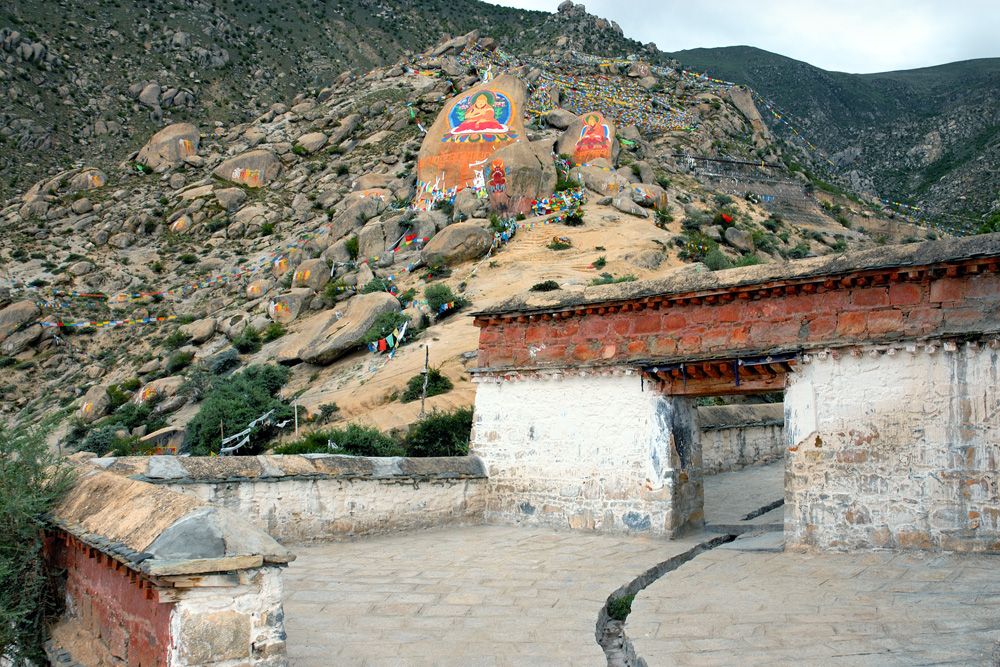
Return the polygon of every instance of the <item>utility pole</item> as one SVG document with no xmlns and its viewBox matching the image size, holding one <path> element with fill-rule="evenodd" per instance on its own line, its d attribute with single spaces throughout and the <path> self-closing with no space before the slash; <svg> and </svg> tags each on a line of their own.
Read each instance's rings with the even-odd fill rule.
<svg viewBox="0 0 1000 667">
<path fill-rule="evenodd" d="M 422 418 L 426 416 L 424 406 L 427 390 L 429 374 L 429 369 L 428 365 L 429 361 L 429 346 L 425 345 L 425 365 L 422 371 L 423 379 L 423 383 L 421 399 L 421 406 L 420 417 Z"/>
<path fill-rule="evenodd" d="M 296 442 L 298 439 L 298 424 L 297 401 L 297 396 L 293 401 L 294 410 L 295 414 L 295 436 Z"/>
</svg>

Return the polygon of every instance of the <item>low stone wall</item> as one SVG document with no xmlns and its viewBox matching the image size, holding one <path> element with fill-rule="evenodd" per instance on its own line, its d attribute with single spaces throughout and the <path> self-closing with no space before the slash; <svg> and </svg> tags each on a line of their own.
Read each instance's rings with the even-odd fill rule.
<svg viewBox="0 0 1000 667">
<path fill-rule="evenodd" d="M 476 409 L 471 448 L 485 462 L 489 476 L 489 496 L 485 519 L 490 522 L 547 526 L 613 533 L 643 533 L 667 538 L 701 525 L 704 519 L 699 436 L 694 398 L 663 396 L 644 383 L 634 368 L 544 374 L 515 373 L 504 375 L 477 374 Z"/>
<path fill-rule="evenodd" d="M 784 432 L 784 409 L 782 404 L 751 404 L 745 405 L 711 406 L 698 408 L 698 416 L 703 452 L 703 468 L 706 475 L 736 470 L 749 466 L 762 465 L 782 459 L 786 446 Z"/>
<path fill-rule="evenodd" d="M 483 464 L 477 457 L 405 458 L 377 458 L 312 454 L 306 455 L 238 457 L 176 457 L 166 456 L 95 459 L 94 463 L 120 475 L 169 488 L 174 491 L 232 511 L 283 543 L 353 537 L 417 529 L 456 523 L 477 523 L 482 521 L 486 503 L 487 479 Z"/>
<path fill-rule="evenodd" d="M 49 651 L 61 664 L 74 660 L 73 650 L 85 644 L 88 664 L 120 664 L 132 667 L 171 665 L 178 667 L 286 667 L 280 571 L 295 556 L 265 534 L 232 513 L 162 488 L 102 471 L 77 459 L 78 475 L 73 487 L 51 516 L 45 554 L 51 569 L 64 572 L 68 614 L 57 624 Z M 72 646 L 59 645 L 60 638 L 70 638 Z"/>
<path fill-rule="evenodd" d="M 788 454 L 785 495 L 786 543 L 792 546 L 842 550 L 880 547 L 1000 552 L 1000 339 L 986 344 L 961 340 L 933 340 L 885 348 L 826 350 L 804 354 L 785 394 Z"/>
</svg>

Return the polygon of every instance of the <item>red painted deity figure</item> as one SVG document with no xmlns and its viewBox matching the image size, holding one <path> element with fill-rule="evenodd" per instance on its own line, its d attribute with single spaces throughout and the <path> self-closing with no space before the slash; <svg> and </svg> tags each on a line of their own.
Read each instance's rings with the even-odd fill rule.
<svg viewBox="0 0 1000 667">
<path fill-rule="evenodd" d="M 593 148 L 606 148 L 609 144 L 609 131 L 608 126 L 602 123 L 602 117 L 598 114 L 588 114 L 585 118 L 585 124 L 581 132 L 581 135 L 576 145 L 577 150 Z"/>
<path fill-rule="evenodd" d="M 508 128 L 496 120 L 495 111 L 489 97 L 486 93 L 478 93 L 465 113 L 463 121 L 453 129 L 451 133 L 505 132 Z"/>
</svg>

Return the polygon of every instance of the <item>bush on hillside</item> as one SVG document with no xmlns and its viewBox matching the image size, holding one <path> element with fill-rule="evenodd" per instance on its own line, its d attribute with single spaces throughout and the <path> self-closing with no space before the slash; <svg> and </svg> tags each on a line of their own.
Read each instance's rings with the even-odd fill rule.
<svg viewBox="0 0 1000 667">
<path fill-rule="evenodd" d="M 195 456 L 204 456 L 220 451 L 220 424 L 223 433 L 232 434 L 245 430 L 249 423 L 273 409 L 272 422 L 276 422 L 293 416 L 292 409 L 276 397 L 278 390 L 285 384 L 291 373 L 290 368 L 274 365 L 251 365 L 241 372 L 213 379 L 211 388 L 206 392 L 199 411 L 187 428 L 189 452 Z M 236 455 L 251 455 L 260 453 L 268 441 L 277 431 L 275 424 L 256 426 L 250 435 L 249 443 L 236 451 Z"/>
<path fill-rule="evenodd" d="M 349 424 L 345 427 L 307 433 L 300 441 L 277 447 L 274 452 L 281 454 L 323 453 L 373 457 L 403 456 L 404 450 L 399 441 L 374 427 Z"/>
<path fill-rule="evenodd" d="M 453 388 L 453 384 L 449 378 L 440 373 L 440 369 L 429 368 L 427 378 L 427 397 L 443 394 L 449 391 Z M 424 374 L 419 374 L 412 377 L 408 380 L 407 387 L 399 400 L 403 403 L 413 402 L 420 399 L 423 390 Z"/>
<path fill-rule="evenodd" d="M 415 457 L 464 456 L 468 454 L 470 437 L 473 420 L 473 408 L 467 407 L 457 409 L 452 412 L 433 411 L 430 415 L 413 426 L 406 437 L 407 455 Z"/>
</svg>

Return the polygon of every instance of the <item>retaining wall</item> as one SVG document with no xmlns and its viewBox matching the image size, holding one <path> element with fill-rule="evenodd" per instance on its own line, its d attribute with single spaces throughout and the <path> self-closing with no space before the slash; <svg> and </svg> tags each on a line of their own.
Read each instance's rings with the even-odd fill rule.
<svg viewBox="0 0 1000 667">
<path fill-rule="evenodd" d="M 482 521 L 486 503 L 487 481 L 483 463 L 476 457 L 407 458 L 375 458 L 312 454 L 306 455 L 235 457 L 135 457 L 93 460 L 110 471 L 156 485 L 162 485 L 174 491 L 231 510 L 276 539 L 289 542 L 344 538 L 403 531 L 457 523 L 476 523 Z"/>
<path fill-rule="evenodd" d="M 698 408 L 698 417 L 701 434 L 703 469 L 706 475 L 736 470 L 749 466 L 762 465 L 782 459 L 786 448 L 784 429 L 784 410 L 782 404 L 749 404 L 745 405 L 711 406 Z"/>
</svg>

